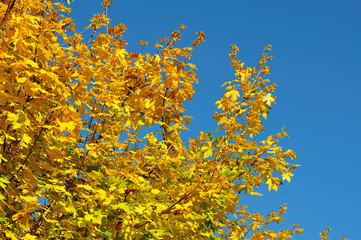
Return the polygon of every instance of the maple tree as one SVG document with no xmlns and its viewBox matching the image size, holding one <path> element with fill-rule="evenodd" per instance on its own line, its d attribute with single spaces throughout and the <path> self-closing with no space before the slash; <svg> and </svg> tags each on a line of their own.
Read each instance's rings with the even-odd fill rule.
<svg viewBox="0 0 361 240">
<path fill-rule="evenodd" d="M 267 79 L 270 44 L 266 47 L 257 67 L 247 67 L 237 58 L 238 46 L 231 45 L 230 60 L 235 71 L 235 79 L 224 84 L 226 88 L 224 95 L 216 104 L 219 110 L 212 118 L 218 122 L 217 134 L 201 132 L 197 138 L 183 140 L 180 135 L 189 125 L 191 117 L 185 114 L 184 102 L 192 99 L 194 85 L 198 80 L 195 73 L 196 66 L 189 62 L 194 48 L 204 42 L 205 34 L 199 31 L 191 47 L 178 48 L 175 43 L 180 40 L 182 30 L 186 28 L 183 24 L 168 37 L 163 38 L 155 47 L 155 54 L 128 52 L 122 36 L 126 28 L 122 23 L 112 27 L 105 12 L 94 15 L 84 32 L 78 32 L 65 4 L 48 0 L 3 0 L 0 4 L 1 17 L 0 24 L 0 232 L 1 239 L 288 239 L 304 231 L 296 224 L 290 229 L 275 231 L 268 229 L 268 225 L 282 221 L 286 206 L 281 206 L 278 211 L 265 215 L 250 213 L 240 200 L 245 194 L 260 196 L 256 189 L 263 184 L 276 191 L 283 180 L 289 181 L 298 166 L 285 160 L 296 157 L 292 150 L 283 150 L 277 143 L 288 134 L 283 130 L 260 141 L 255 140 L 263 130 L 262 118 L 266 118 L 271 105 L 275 100 L 273 93 L 276 85 Z M 105 10 L 109 8 L 110 0 L 105 0 L 102 4 Z M 86 32 L 91 36 L 86 42 L 83 38 Z M 139 41 L 140 46 L 148 46 L 147 41 Z M 326 229 L 320 238 L 327 239 Z"/>
</svg>

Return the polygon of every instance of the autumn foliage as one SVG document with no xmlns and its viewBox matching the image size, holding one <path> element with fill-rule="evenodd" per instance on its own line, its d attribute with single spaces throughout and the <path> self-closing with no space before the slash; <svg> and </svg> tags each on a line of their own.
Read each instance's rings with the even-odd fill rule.
<svg viewBox="0 0 361 240">
<path fill-rule="evenodd" d="M 237 57 L 238 48 L 233 45 L 229 56 L 236 78 L 226 83 L 224 96 L 215 103 L 219 111 L 212 117 L 220 127 L 213 133 L 200 132 L 198 138 L 182 139 L 181 134 L 189 125 L 191 117 L 186 115 L 184 102 L 192 99 L 194 85 L 198 80 L 195 73 L 196 66 L 190 62 L 194 49 L 204 41 L 204 32 L 198 32 L 191 46 L 183 48 L 175 47 L 186 27 L 182 25 L 152 48 L 145 40 L 138 43 L 153 54 L 128 52 L 122 35 L 126 28 L 122 23 L 111 27 L 105 11 L 94 16 L 84 31 L 78 32 L 65 3 L 48 0 L 2 0 L 0 4 L 0 189 L 0 239 L 289 239 L 302 232 L 298 225 L 279 231 L 272 231 L 267 225 L 282 221 L 286 207 L 282 206 L 276 211 L 264 216 L 258 213 L 250 213 L 240 200 L 247 195 L 261 195 L 256 188 L 265 183 L 270 190 L 277 190 L 284 180 L 290 181 L 296 167 L 287 160 L 295 158 L 294 151 L 282 149 L 278 144 L 280 139 L 288 135 L 285 131 L 260 139 L 259 135 L 263 130 L 262 119 L 266 118 L 271 105 L 275 101 L 274 90 L 276 86 L 267 79 L 270 46 L 266 47 L 257 66 L 247 68 Z M 110 1 L 103 1 L 104 10 L 109 8 Z"/>
</svg>

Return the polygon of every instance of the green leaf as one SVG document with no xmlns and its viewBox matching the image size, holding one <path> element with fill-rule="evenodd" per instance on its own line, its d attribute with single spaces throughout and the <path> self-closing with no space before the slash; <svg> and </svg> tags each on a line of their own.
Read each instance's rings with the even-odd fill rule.
<svg viewBox="0 0 361 240">
<path fill-rule="evenodd" d="M 0 163 L 5 162 L 9 161 L 1 154 L 0 155 Z"/>
</svg>

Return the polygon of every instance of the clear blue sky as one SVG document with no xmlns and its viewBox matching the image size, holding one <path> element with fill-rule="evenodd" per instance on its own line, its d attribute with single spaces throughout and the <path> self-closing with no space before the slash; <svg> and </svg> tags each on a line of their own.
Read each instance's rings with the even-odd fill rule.
<svg viewBox="0 0 361 240">
<path fill-rule="evenodd" d="M 359 183 L 361 164 L 360 144 L 361 128 L 361 79 L 360 75 L 361 63 L 361 2 L 357 0 L 332 1 L 308 0 L 261 0 L 228 0 L 222 1 L 200 0 L 164 1 L 150 0 L 126 1 L 114 0 L 109 13 L 113 26 L 122 21 L 128 28 L 123 38 L 128 41 L 128 49 L 140 52 L 139 41 L 146 40 L 152 45 L 160 38 L 167 36 L 182 23 L 189 27 L 184 33 L 182 44 L 190 43 L 195 36 L 195 31 L 204 31 L 206 35 L 206 42 L 194 52 L 193 62 L 198 66 L 197 73 L 199 80 L 193 102 L 187 105 L 189 110 L 188 115 L 194 116 L 190 134 L 195 136 L 202 129 L 206 131 L 214 129 L 216 125 L 211 117 L 216 109 L 214 102 L 223 95 L 222 83 L 234 79 L 234 73 L 230 67 L 228 56 L 231 44 L 236 44 L 240 47 L 239 57 L 249 66 L 256 65 L 262 50 L 267 44 L 273 45 L 272 53 L 275 57 L 271 64 L 271 74 L 270 79 L 278 84 L 276 91 L 277 104 L 272 107 L 271 113 L 265 122 L 266 134 L 275 134 L 285 125 L 290 137 L 281 144 L 296 151 L 301 168 L 297 169 L 290 184 L 285 184 L 277 193 L 264 191 L 265 197 L 245 197 L 243 203 L 249 205 L 249 209 L 255 212 L 266 213 L 287 202 L 288 210 L 285 223 L 280 226 L 289 226 L 298 221 L 306 232 L 295 239 L 319 239 L 319 232 L 329 225 L 333 231 L 328 235 L 333 239 L 341 239 L 343 235 L 353 240 L 361 240 L 361 188 Z M 72 16 L 79 25 L 78 30 L 87 25 L 92 13 L 100 11 L 100 0 L 76 0 L 70 5 L 73 9 Z M 147 51 L 153 51 L 152 47 L 148 47 Z"/>
</svg>

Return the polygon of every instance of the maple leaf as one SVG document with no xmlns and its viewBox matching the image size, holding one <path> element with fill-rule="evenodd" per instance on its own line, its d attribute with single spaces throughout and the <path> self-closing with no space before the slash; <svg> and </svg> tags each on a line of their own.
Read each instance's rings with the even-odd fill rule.
<svg viewBox="0 0 361 240">
<path fill-rule="evenodd" d="M 271 93 L 266 94 L 263 98 L 263 102 L 265 102 L 267 106 L 271 106 L 271 103 L 274 102 L 275 102 L 275 100 Z"/>
<path fill-rule="evenodd" d="M 239 96 L 240 98 L 240 94 L 237 90 L 233 89 L 234 90 L 231 90 L 225 93 L 225 97 L 227 98 L 230 97 L 232 101 L 236 101 L 238 98 Z"/>
</svg>

